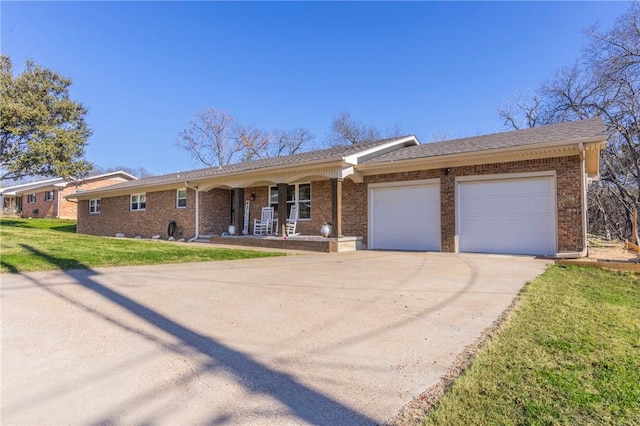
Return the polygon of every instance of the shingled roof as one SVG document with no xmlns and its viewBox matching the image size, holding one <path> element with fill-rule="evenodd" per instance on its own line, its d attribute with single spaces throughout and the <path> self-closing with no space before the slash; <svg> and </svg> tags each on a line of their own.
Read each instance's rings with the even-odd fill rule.
<svg viewBox="0 0 640 426">
<path fill-rule="evenodd" d="M 205 168 L 150 177 L 76 194 L 70 197 L 87 197 L 97 193 L 110 193 L 127 192 L 141 188 L 162 188 L 177 184 L 219 181 L 218 178 L 231 179 L 239 175 L 261 174 L 273 171 L 286 171 L 301 167 L 308 168 L 331 166 L 352 167 L 351 172 L 377 169 L 386 165 L 405 164 L 414 160 L 436 161 L 458 155 L 477 158 L 486 153 L 499 152 L 503 149 L 516 148 L 555 146 L 580 142 L 601 142 L 607 140 L 604 125 L 599 118 L 587 120 L 562 123 L 540 127 L 420 145 L 414 135 L 369 142 L 355 145 L 342 146 L 290 155 L 256 160 L 210 168 Z"/>
<path fill-rule="evenodd" d="M 108 191 L 130 188 L 143 187 L 175 183 L 205 178 L 245 172 L 259 171 L 259 170 L 327 161 L 340 161 L 349 156 L 383 145 L 412 138 L 417 142 L 413 136 L 398 137 L 375 141 L 367 142 L 355 145 L 340 146 L 319 150 L 283 156 L 274 157 L 243 162 L 216 167 L 204 168 L 143 178 L 133 181 L 113 185 L 108 187 Z"/>
<path fill-rule="evenodd" d="M 407 147 L 366 160 L 362 163 L 381 163 L 405 160 L 484 151 L 503 148 L 520 147 L 556 142 L 598 139 L 606 140 L 606 133 L 604 125 L 600 117 L 586 120 L 561 123 L 538 127 L 446 141 Z"/>
</svg>

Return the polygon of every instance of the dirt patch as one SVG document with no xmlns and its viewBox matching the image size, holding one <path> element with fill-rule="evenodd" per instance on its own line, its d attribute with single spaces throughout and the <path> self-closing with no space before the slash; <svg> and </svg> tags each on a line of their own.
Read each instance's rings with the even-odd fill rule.
<svg viewBox="0 0 640 426">
<path fill-rule="evenodd" d="M 639 258 L 639 254 L 634 251 L 626 249 L 624 241 L 610 241 L 604 240 L 595 236 L 589 236 L 588 241 L 588 256 L 583 260 L 590 261 L 607 261 L 630 262 L 637 261 Z"/>
</svg>

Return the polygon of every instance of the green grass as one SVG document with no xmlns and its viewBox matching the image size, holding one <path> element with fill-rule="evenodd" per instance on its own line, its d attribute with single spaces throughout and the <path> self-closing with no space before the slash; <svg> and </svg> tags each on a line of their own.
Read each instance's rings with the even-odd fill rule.
<svg viewBox="0 0 640 426">
<path fill-rule="evenodd" d="M 174 243 L 165 243 L 157 241 L 109 238 L 75 234 L 75 221 L 48 219 L 1 219 L 0 224 L 0 272 L 23 272 L 49 270 L 61 270 L 100 267 L 193 262 L 219 260 L 229 260 L 282 255 L 278 253 L 262 252 L 247 250 L 205 248 Z"/>
<path fill-rule="evenodd" d="M 466 372 L 459 376 L 424 421 L 424 425 L 482 425 L 489 424 L 512 425 L 640 425 L 640 275 L 609 272 L 594 268 L 552 267 L 523 290 L 514 315 L 494 339 L 478 355 Z"/>
</svg>

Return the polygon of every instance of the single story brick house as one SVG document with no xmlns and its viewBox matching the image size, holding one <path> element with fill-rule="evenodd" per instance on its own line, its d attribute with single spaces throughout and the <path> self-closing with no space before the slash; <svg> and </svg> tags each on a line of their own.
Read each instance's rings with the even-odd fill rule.
<svg viewBox="0 0 640 426">
<path fill-rule="evenodd" d="M 245 226 L 245 207 L 251 219 L 260 218 L 261 207 L 272 206 L 281 214 L 294 204 L 299 205 L 298 231 L 305 235 L 318 235 L 321 225 L 327 221 L 332 222 L 332 237 L 362 237 L 363 248 L 376 249 L 502 253 L 569 256 L 577 257 L 586 253 L 586 191 L 589 180 L 598 178 L 600 152 L 606 145 L 606 132 L 600 118 L 421 145 L 414 135 L 223 166 L 170 174 L 131 181 L 69 196 L 78 200 L 78 232 L 95 235 L 166 236 L 168 223 L 174 221 L 184 238 L 221 234 L 233 224 L 238 235 Z"/>
<path fill-rule="evenodd" d="M 64 198 L 79 191 L 84 191 L 135 180 L 134 176 L 122 171 L 116 171 L 66 183 L 63 178 L 55 178 L 7 187 L 0 188 L 0 196 L 3 213 L 23 217 L 77 219 L 77 200 Z"/>
</svg>

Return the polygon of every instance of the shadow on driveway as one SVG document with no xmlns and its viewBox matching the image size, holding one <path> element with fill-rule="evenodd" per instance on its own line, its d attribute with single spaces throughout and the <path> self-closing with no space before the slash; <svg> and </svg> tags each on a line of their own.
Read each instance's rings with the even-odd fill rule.
<svg viewBox="0 0 640 426">
<path fill-rule="evenodd" d="M 288 374 L 273 370 L 243 353 L 230 348 L 211 338 L 191 330 L 147 307 L 95 281 L 91 276 L 98 275 L 95 271 L 87 269 L 64 271 L 79 284 L 135 315 L 147 323 L 175 337 L 185 346 L 198 352 L 208 358 L 207 362 L 202 363 L 201 368 L 190 376 L 181 378 L 180 382 L 173 382 L 174 387 L 187 382 L 208 370 L 224 370 L 232 374 L 236 381 L 252 393 L 267 395 L 285 405 L 293 416 L 309 424 L 328 424 L 339 419 L 339 423 L 359 425 L 376 424 L 375 420 L 344 405 L 301 383 Z M 115 319 L 104 316 L 94 309 L 84 306 L 85 310 L 131 332 L 157 342 L 156 338 L 140 330 L 135 330 L 120 323 Z M 168 392 L 164 384 L 144 395 L 138 395 L 132 398 L 128 405 L 133 408 L 149 399 L 157 397 L 159 392 Z M 62 260 L 26 245 L 24 246 L 35 255 L 43 258 L 53 265 L 57 265 L 67 260 Z M 83 305 L 36 281 L 32 280 L 35 285 L 67 302 L 77 305 Z M 124 413 L 114 411 L 113 416 L 97 420 L 94 424 L 110 424 Z M 232 421 L 230 417 L 224 415 L 210 420 L 205 424 L 224 424 Z M 8 406 L 4 411 L 5 415 L 13 409 Z M 168 347 L 171 351 L 182 350 L 175 347 Z M 119 411 L 123 408 L 120 404 Z"/>
</svg>

